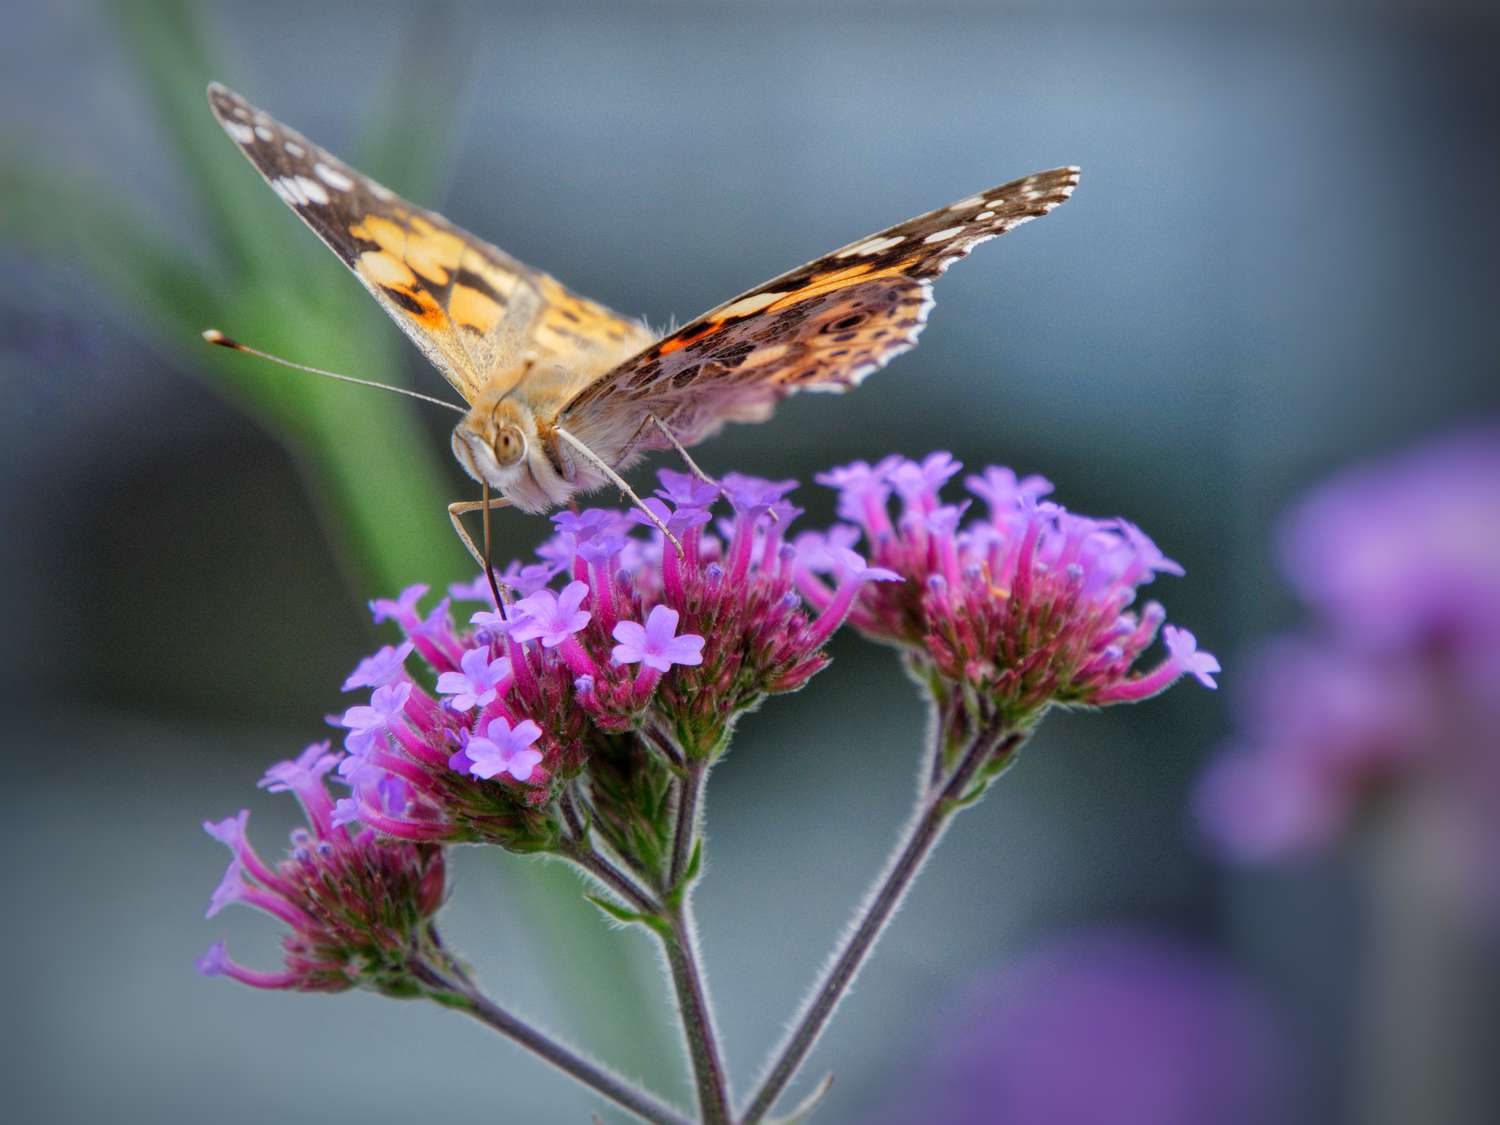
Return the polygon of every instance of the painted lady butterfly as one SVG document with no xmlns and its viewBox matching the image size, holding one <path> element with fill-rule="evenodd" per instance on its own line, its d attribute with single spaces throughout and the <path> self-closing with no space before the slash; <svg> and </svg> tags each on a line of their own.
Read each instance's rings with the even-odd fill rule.
<svg viewBox="0 0 1500 1125">
<path fill-rule="evenodd" d="M 1043 171 L 977 194 L 847 245 L 736 297 L 665 337 L 578 294 L 428 211 L 403 200 L 216 83 L 208 98 L 221 125 L 274 190 L 341 259 L 462 396 L 469 408 L 453 434 L 453 451 L 466 472 L 500 496 L 487 504 L 540 512 L 612 480 L 634 497 L 617 473 L 648 450 L 695 445 L 729 422 L 763 421 L 783 397 L 800 390 L 842 392 L 914 345 L 932 304 L 932 282 L 977 244 L 1049 212 L 1067 199 L 1079 180 L 1076 166 Z M 449 508 L 462 538 L 474 550 L 456 515 L 481 505 L 459 503 Z"/>
</svg>

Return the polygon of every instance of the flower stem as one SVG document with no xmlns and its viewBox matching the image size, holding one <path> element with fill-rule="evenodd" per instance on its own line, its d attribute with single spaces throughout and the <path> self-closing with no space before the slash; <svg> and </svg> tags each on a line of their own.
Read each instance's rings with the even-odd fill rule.
<svg viewBox="0 0 1500 1125">
<path fill-rule="evenodd" d="M 660 905 L 650 893 L 593 848 L 586 839 L 568 839 L 559 847 L 559 854 L 571 861 L 593 876 L 636 910 L 643 914 L 655 915 L 661 909 Z"/>
<path fill-rule="evenodd" d="M 784 1042 L 741 1119 L 741 1125 L 755 1125 L 765 1117 L 799 1069 L 905 895 L 918 871 L 963 802 L 981 768 L 995 756 L 1012 754 L 1024 737 L 994 725 L 975 734 L 946 779 L 938 778 L 918 799 L 914 818 L 887 869 L 856 915 L 855 923 L 838 954 L 805 1005 L 793 1031 Z"/>
<path fill-rule="evenodd" d="M 666 909 L 665 916 L 670 932 L 660 934 L 664 952 L 676 992 L 680 1017 L 694 1074 L 702 1125 L 728 1125 L 732 1120 L 727 1080 L 702 973 L 697 960 L 696 942 L 689 904 L 685 894 L 682 902 Z"/>
<path fill-rule="evenodd" d="M 581 1055 L 493 1003 L 466 979 L 450 980 L 431 965 L 419 962 L 413 966 L 414 975 L 431 989 L 430 997 L 445 1006 L 467 1013 L 508 1038 L 536 1054 L 574 1079 L 643 1120 L 661 1125 L 691 1125 L 686 1116 L 598 1064 Z"/>
<path fill-rule="evenodd" d="M 701 759 L 687 762 L 684 775 L 678 783 L 678 803 L 671 856 L 667 872 L 665 890 L 668 895 L 678 891 L 698 838 L 698 811 L 707 765 Z"/>
</svg>

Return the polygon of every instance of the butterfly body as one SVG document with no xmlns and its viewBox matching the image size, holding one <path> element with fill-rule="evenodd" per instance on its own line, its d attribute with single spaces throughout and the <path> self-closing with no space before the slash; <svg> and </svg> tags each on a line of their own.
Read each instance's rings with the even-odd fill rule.
<svg viewBox="0 0 1500 1125">
<path fill-rule="evenodd" d="M 934 279 L 976 246 L 1064 203 L 1078 182 L 1078 168 L 1057 168 L 1012 181 L 856 241 L 740 295 L 664 337 L 566 288 L 563 284 L 387 190 L 218 84 L 209 87 L 209 103 L 223 128 L 273 189 L 340 258 L 464 399 L 468 410 L 452 435 L 454 455 L 468 474 L 515 506 L 540 513 L 611 481 L 624 487 L 617 473 L 650 450 L 694 446 L 731 422 L 763 422 L 782 398 L 801 390 L 843 392 L 915 344 L 931 306 Z"/>
</svg>

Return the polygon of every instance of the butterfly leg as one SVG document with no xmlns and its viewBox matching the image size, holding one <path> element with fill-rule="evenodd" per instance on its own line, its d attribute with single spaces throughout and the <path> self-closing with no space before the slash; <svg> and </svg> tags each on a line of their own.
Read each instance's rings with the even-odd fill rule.
<svg viewBox="0 0 1500 1125">
<path fill-rule="evenodd" d="M 477 501 L 456 501 L 448 504 L 448 514 L 458 536 L 477 564 L 483 569 L 487 568 L 485 553 L 477 546 L 463 525 L 461 517 L 471 512 L 483 510 L 487 512 L 510 506 L 509 500 L 502 496 L 498 496 Z"/>
<path fill-rule="evenodd" d="M 626 497 L 648 516 L 650 520 L 672 544 L 680 557 L 685 553 L 680 541 L 667 527 L 657 514 L 650 509 L 620 475 L 581 440 L 561 427 L 554 427 L 554 432 L 613 482 Z"/>
<path fill-rule="evenodd" d="M 655 413 L 648 415 L 648 421 L 656 426 L 682 458 L 691 473 L 702 481 L 716 488 L 720 487 L 719 482 L 707 474 L 695 461 L 669 428 Z"/>
</svg>

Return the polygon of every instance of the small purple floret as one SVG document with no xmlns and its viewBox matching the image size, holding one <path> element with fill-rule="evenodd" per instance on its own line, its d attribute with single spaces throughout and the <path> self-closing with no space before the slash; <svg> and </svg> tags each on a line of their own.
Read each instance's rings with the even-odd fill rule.
<svg viewBox="0 0 1500 1125">
<path fill-rule="evenodd" d="M 674 665 L 695 666 L 701 664 L 705 638 L 694 634 L 675 635 L 680 619 L 678 611 L 659 605 L 651 610 L 644 625 L 633 621 L 621 621 L 614 627 L 613 636 L 617 643 L 612 652 L 613 662 L 623 665 L 639 663 L 664 674 Z"/>
</svg>

